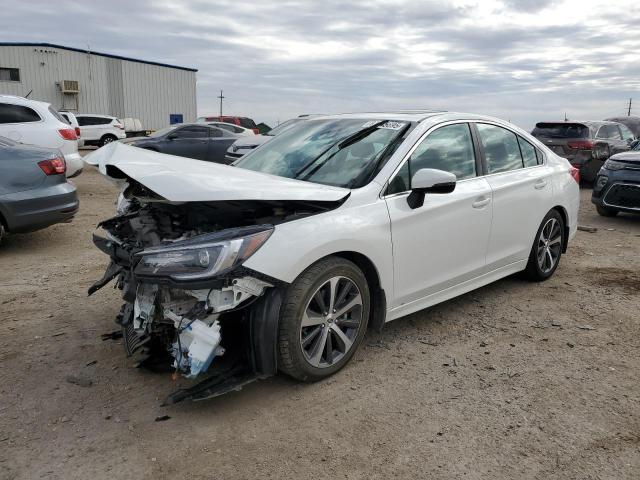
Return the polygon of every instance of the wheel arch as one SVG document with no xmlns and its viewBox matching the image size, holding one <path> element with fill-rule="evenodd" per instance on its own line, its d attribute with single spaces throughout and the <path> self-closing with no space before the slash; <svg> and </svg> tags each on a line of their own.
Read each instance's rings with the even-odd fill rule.
<svg viewBox="0 0 640 480">
<path fill-rule="evenodd" d="M 562 253 L 566 253 L 568 245 L 569 236 L 570 232 L 569 227 L 568 213 L 564 207 L 560 205 L 556 205 L 550 210 L 555 210 L 559 213 L 562 218 L 564 225 L 563 238 Z"/>
<path fill-rule="evenodd" d="M 369 321 L 370 328 L 378 331 L 382 329 L 386 319 L 386 295 L 381 283 L 379 271 L 372 260 L 364 254 L 354 251 L 338 251 L 318 259 L 315 263 L 329 257 L 334 256 L 343 258 L 352 262 L 363 272 L 368 283 L 370 290 L 372 303 L 371 308 L 371 317 Z"/>
</svg>

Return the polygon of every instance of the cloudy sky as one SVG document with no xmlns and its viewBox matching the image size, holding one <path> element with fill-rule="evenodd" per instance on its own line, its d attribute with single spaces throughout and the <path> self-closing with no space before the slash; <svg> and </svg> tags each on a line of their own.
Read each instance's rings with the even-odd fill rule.
<svg viewBox="0 0 640 480">
<path fill-rule="evenodd" d="M 302 113 L 327 113 L 351 111 L 427 108 L 478 112 L 502 117 L 529 129 L 539 119 L 583 118 L 597 119 L 625 113 L 628 99 L 635 96 L 640 115 L 640 33 L 637 1 L 597 0 L 440 0 L 296 1 L 188 0 L 26 1 L 1 0 L 0 41 L 41 41 L 83 48 L 89 44 L 93 50 L 197 68 L 199 114 L 217 112 L 219 89 L 225 89 L 224 114 L 246 115 L 272 124 Z"/>
</svg>

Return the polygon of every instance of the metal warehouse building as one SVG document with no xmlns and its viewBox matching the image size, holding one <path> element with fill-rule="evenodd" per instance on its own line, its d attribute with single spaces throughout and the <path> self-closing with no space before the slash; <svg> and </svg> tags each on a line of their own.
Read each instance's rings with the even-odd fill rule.
<svg viewBox="0 0 640 480">
<path fill-rule="evenodd" d="M 0 43 L 0 93 L 22 96 L 51 103 L 57 110 L 68 110 L 75 113 L 107 114 L 121 118 L 131 117 L 140 119 L 144 129 L 158 129 L 173 123 L 196 121 L 196 69 L 176 66 L 44 43 Z"/>
</svg>

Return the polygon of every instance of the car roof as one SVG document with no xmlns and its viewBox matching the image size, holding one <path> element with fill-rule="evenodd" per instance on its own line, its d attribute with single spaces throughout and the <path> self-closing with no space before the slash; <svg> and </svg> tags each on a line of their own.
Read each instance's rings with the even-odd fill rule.
<svg viewBox="0 0 640 480">
<path fill-rule="evenodd" d="M 102 114 L 83 113 L 79 113 L 74 115 L 77 117 L 82 116 L 87 116 L 98 117 L 115 119 L 119 118 L 114 116 Z"/>
<path fill-rule="evenodd" d="M 23 97 L 12 95 L 0 94 L 0 100 L 10 103 L 18 105 L 32 105 L 36 104 L 46 108 L 50 107 L 50 103 L 36 100 L 34 100 Z"/>
<path fill-rule="evenodd" d="M 335 114 L 319 115 L 311 117 L 310 120 L 326 119 L 333 118 L 366 119 L 388 119 L 412 121 L 418 122 L 427 118 L 440 114 L 449 112 L 434 110 L 395 110 L 391 111 L 356 112 Z"/>
</svg>

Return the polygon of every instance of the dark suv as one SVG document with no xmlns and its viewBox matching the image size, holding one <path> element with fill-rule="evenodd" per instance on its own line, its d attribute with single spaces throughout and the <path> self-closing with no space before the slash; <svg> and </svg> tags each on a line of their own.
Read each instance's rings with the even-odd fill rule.
<svg viewBox="0 0 640 480">
<path fill-rule="evenodd" d="M 632 151 L 617 154 L 609 158 L 599 172 L 592 193 L 592 201 L 595 205 L 599 214 L 605 216 L 614 216 L 621 212 L 640 213 L 640 144 L 637 144 Z"/>
<path fill-rule="evenodd" d="M 569 121 L 565 122 L 539 122 L 531 133 L 560 156 L 566 158 L 575 167 L 579 169 L 581 179 L 588 182 L 594 182 L 597 175 L 605 160 L 612 155 L 629 150 L 634 139 L 633 133 L 624 125 L 615 122 L 599 121 Z"/>
</svg>

